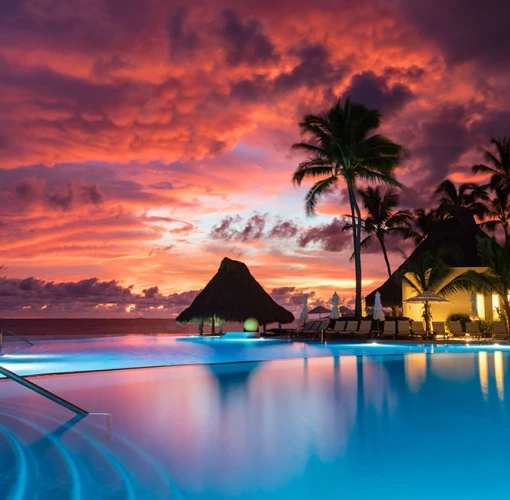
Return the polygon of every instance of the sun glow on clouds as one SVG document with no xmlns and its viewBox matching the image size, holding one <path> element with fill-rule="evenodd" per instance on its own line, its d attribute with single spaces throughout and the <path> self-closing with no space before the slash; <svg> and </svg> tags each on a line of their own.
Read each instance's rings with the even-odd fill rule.
<svg viewBox="0 0 510 500">
<path fill-rule="evenodd" d="M 289 179 L 300 160 L 289 147 L 300 138 L 297 124 L 305 113 L 323 110 L 344 94 L 383 111 L 383 132 L 405 145 L 412 153 L 399 170 L 399 179 L 410 188 L 404 198 L 410 206 L 428 206 L 434 186 L 450 172 L 457 182 L 469 180 L 467 166 L 480 160 L 478 149 L 491 136 L 509 133 L 508 67 L 501 63 L 501 50 L 510 40 L 493 40 L 492 30 L 473 26 L 475 1 L 449 3 L 448 8 L 425 10 L 420 2 L 373 0 L 363 3 L 318 1 L 313 3 L 215 0 L 208 5 L 193 0 L 182 6 L 150 0 L 142 8 L 132 0 L 119 3 L 104 0 L 56 2 L 24 0 L 0 4 L 0 249 L 8 280 L 33 276 L 47 282 L 77 283 L 95 276 L 104 281 L 116 280 L 142 300 L 145 291 L 157 286 L 159 293 L 141 308 L 140 303 L 96 299 L 97 308 L 133 314 L 143 310 L 175 314 L 183 305 L 179 295 L 160 308 L 155 299 L 182 292 L 184 301 L 207 282 L 225 255 L 245 261 L 265 288 L 295 287 L 282 301 L 290 308 L 305 290 L 329 298 L 337 288 L 348 302 L 354 287 L 349 234 L 338 232 L 348 208 L 343 192 L 323 199 L 314 218 L 304 216 L 303 199 L 309 185 L 294 189 Z M 364 256 L 365 294 L 386 278 L 381 256 L 374 252 Z M 456 39 L 479 40 L 468 51 Z M 393 268 L 402 260 L 398 253 L 390 254 Z M 450 37 L 453 19 L 458 37 Z"/>
</svg>

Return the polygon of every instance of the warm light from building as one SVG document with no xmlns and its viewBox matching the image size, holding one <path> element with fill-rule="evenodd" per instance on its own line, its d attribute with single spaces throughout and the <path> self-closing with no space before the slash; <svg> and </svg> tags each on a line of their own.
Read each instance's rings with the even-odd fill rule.
<svg viewBox="0 0 510 500">
<path fill-rule="evenodd" d="M 494 368 L 496 381 L 496 385 L 499 399 L 502 403 L 504 400 L 504 366 L 503 351 L 496 351 L 494 354 Z"/>
<path fill-rule="evenodd" d="M 480 383 L 482 392 L 485 400 L 488 400 L 489 383 L 488 382 L 489 377 L 488 372 L 488 352 L 478 352 L 478 362 Z"/>
<path fill-rule="evenodd" d="M 494 320 L 498 320 L 500 319 L 499 316 L 498 312 L 497 312 L 499 308 L 499 296 L 495 295 L 492 295 L 492 302 L 493 316 Z"/>
<path fill-rule="evenodd" d="M 477 294 L 476 296 L 477 310 L 479 318 L 483 320 L 486 319 L 485 310 L 485 298 L 483 294 Z"/>
</svg>

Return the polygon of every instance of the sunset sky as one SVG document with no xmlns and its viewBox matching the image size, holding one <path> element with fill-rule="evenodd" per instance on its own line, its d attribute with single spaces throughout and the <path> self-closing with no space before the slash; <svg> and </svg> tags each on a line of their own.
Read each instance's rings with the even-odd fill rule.
<svg viewBox="0 0 510 500">
<path fill-rule="evenodd" d="M 502 0 L 375 0 L 257 1 L 85 0 L 0 0 L 0 253 L 0 314 L 4 316 L 110 316 L 121 315 L 172 316 L 181 311 L 215 273 L 224 255 L 245 262 L 255 277 L 279 303 L 297 312 L 303 293 L 311 293 L 311 303 L 328 302 L 335 289 L 349 306 L 354 286 L 351 235 L 340 231 L 348 207 L 342 191 L 320 203 L 316 217 L 306 217 L 302 201 L 310 184 L 295 189 L 290 179 L 301 158 L 289 148 L 301 138 L 298 123 L 305 113 L 325 110 L 343 96 L 382 110 L 384 134 L 405 146 L 410 153 L 396 175 L 408 188 L 402 194 L 403 207 L 430 207 L 433 189 L 447 176 L 458 182 L 470 179 L 470 166 L 482 160 L 479 150 L 492 138 L 510 134 L 510 65 L 508 61 L 510 5 Z M 364 295 L 386 279 L 383 259 L 376 247 L 363 256 Z M 393 269 L 402 262 L 401 252 L 390 253 Z"/>
</svg>

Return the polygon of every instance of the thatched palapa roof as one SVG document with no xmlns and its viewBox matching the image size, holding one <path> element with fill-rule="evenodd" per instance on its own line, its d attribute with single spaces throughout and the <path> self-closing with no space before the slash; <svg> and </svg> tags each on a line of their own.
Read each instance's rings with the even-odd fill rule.
<svg viewBox="0 0 510 500">
<path fill-rule="evenodd" d="M 255 317 L 261 325 L 276 322 L 283 323 L 291 323 L 294 319 L 293 314 L 276 303 L 251 274 L 248 268 L 244 263 L 227 258 L 223 258 L 217 273 L 195 299 L 192 304 L 175 319 L 179 323 L 198 323 L 215 317 L 226 322 L 243 322 L 250 317 Z"/>
<path fill-rule="evenodd" d="M 467 209 L 457 208 L 453 216 L 436 224 L 425 240 L 418 245 L 404 263 L 377 289 L 368 294 L 366 298 L 367 305 L 373 306 L 376 291 L 380 291 L 382 304 L 386 307 L 401 305 L 402 301 L 402 271 L 406 264 L 418 261 L 423 253 L 428 251 L 435 255 L 442 244 L 451 245 L 457 245 L 461 250 L 457 262 L 449 262 L 445 259 L 447 265 L 454 267 L 483 267 L 477 249 L 477 238 L 489 238 L 487 234 L 479 228 L 474 219 L 471 211 Z"/>
</svg>

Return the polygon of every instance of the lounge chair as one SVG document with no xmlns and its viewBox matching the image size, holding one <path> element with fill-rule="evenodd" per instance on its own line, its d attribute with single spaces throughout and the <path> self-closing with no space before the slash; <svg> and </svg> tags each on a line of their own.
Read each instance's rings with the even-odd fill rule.
<svg viewBox="0 0 510 500">
<path fill-rule="evenodd" d="M 323 335 L 329 325 L 330 321 L 328 318 L 327 320 L 320 321 L 319 324 L 316 331 L 315 331 L 313 337 L 312 335 L 312 340 L 317 336 L 322 334 Z"/>
<path fill-rule="evenodd" d="M 372 321 L 368 320 L 369 321 L 364 320 L 366 321 L 360 321 L 358 329 L 354 332 L 355 337 L 359 337 L 368 338 L 372 331 Z"/>
<path fill-rule="evenodd" d="M 385 320 L 383 326 L 383 331 L 379 333 L 380 338 L 387 339 L 395 339 L 396 337 L 396 322 L 392 320 Z"/>
<path fill-rule="evenodd" d="M 449 335 L 446 331 L 444 322 L 433 322 L 432 325 L 433 332 L 436 337 L 442 336 L 444 341 L 447 339 Z"/>
<path fill-rule="evenodd" d="M 449 323 L 450 333 L 455 337 L 465 337 L 465 333 L 462 329 L 462 325 L 460 321 L 456 320 L 457 321 L 450 321 Z"/>
<path fill-rule="evenodd" d="M 358 321 L 347 321 L 346 327 L 344 332 L 345 336 L 349 336 L 354 335 L 354 334 L 358 329 Z"/>
<path fill-rule="evenodd" d="M 399 320 L 397 321 L 398 331 L 397 338 L 401 338 L 408 339 L 411 335 L 410 328 L 410 324 L 408 320 Z"/>
<path fill-rule="evenodd" d="M 317 330 L 321 323 L 320 321 L 313 321 L 315 322 L 310 322 L 305 324 L 302 330 L 297 329 L 295 333 L 297 337 L 308 337 L 314 334 Z"/>
<path fill-rule="evenodd" d="M 328 332 L 328 337 L 332 338 L 344 336 L 345 334 L 345 329 L 347 321 L 343 320 L 336 320 L 332 329 Z"/>
<path fill-rule="evenodd" d="M 413 338 L 416 337 L 421 337 L 422 339 L 426 339 L 427 335 L 427 333 L 423 326 L 423 323 L 420 321 L 413 321 L 411 329 L 411 335 Z"/>
<path fill-rule="evenodd" d="M 478 321 L 474 321 L 470 322 L 466 322 L 466 336 L 475 337 L 476 337 L 481 340 L 482 333 L 480 330 Z"/>
<path fill-rule="evenodd" d="M 498 340 L 504 340 L 508 339 L 508 334 L 507 332 L 505 323 L 504 323 L 500 321 L 495 321 L 494 324 L 494 330 L 493 339 Z"/>
</svg>

